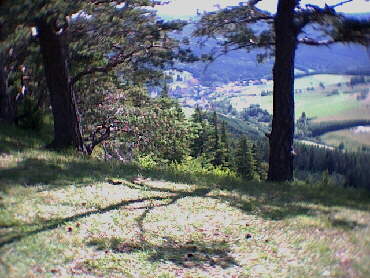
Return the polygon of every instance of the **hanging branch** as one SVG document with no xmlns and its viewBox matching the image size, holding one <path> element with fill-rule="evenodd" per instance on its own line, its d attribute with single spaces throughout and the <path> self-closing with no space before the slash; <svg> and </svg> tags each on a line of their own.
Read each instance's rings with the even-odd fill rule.
<svg viewBox="0 0 370 278">
<path fill-rule="evenodd" d="M 87 145 L 86 144 L 87 154 L 90 155 L 95 147 L 96 146 L 102 142 L 110 138 L 112 125 L 107 125 L 103 124 L 99 126 L 98 127 L 90 136 L 91 140 L 91 143 Z"/>
<path fill-rule="evenodd" d="M 106 65 L 102 67 L 93 67 L 77 74 L 70 80 L 70 86 L 72 86 L 84 76 L 96 73 L 107 73 L 119 65 L 126 62 L 131 58 L 137 54 L 142 51 L 148 51 L 154 47 L 155 46 L 151 45 L 143 49 L 137 49 L 130 52 L 126 54 L 125 55 L 121 53 L 116 55 L 112 58 L 111 58 L 109 63 Z"/>
<path fill-rule="evenodd" d="M 298 43 L 301 43 L 306 45 L 315 46 L 328 46 L 332 44 L 337 43 L 337 41 L 333 40 L 324 40 L 318 41 L 308 37 L 303 37 L 305 38 L 298 39 Z"/>
</svg>

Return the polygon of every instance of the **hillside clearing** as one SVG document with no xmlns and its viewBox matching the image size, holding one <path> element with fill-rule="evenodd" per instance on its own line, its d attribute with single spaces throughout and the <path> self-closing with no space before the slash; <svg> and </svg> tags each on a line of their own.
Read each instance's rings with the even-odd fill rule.
<svg viewBox="0 0 370 278">
<path fill-rule="evenodd" d="M 0 277 L 210 277 L 368 277 L 370 267 L 368 259 L 370 252 L 370 206 L 369 197 L 360 191 L 346 190 L 323 184 L 309 185 L 301 183 L 285 184 L 270 184 L 254 182 L 244 182 L 236 178 L 211 176 L 204 177 L 163 169 L 146 170 L 133 166 L 82 158 L 66 154 L 60 154 L 34 149 L 35 143 L 26 143 L 21 150 L 12 144 L 10 149 L 2 154 L 0 170 L 0 260 Z M 130 181 L 139 174 L 146 178 L 139 184 Z"/>
<path fill-rule="evenodd" d="M 341 143 L 344 143 L 347 148 L 353 150 L 357 150 L 357 149 L 362 147 L 363 146 L 370 146 L 370 132 L 355 132 L 354 129 L 344 129 L 346 130 L 342 130 L 331 132 L 330 132 L 320 137 L 320 141 L 321 140 L 327 144 L 330 145 L 338 147 Z"/>
</svg>

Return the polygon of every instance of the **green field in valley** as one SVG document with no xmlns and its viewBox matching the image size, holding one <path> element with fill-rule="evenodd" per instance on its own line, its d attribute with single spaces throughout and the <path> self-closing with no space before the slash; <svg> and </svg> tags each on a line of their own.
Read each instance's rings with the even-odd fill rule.
<svg viewBox="0 0 370 278">
<path fill-rule="evenodd" d="M 296 79 L 295 84 L 296 91 L 302 90 L 295 93 L 295 117 L 298 118 L 305 112 L 307 116 L 312 119 L 314 123 L 337 121 L 360 120 L 370 119 L 370 96 L 364 99 L 357 99 L 363 90 L 369 90 L 369 83 L 353 86 L 347 85 L 353 76 L 349 75 L 317 74 Z M 230 98 L 232 105 L 239 111 L 250 106 L 252 104 L 260 104 L 261 108 L 265 109 L 272 113 L 273 100 L 271 95 L 262 97 L 259 93 L 263 90 L 272 90 L 272 82 L 268 82 L 268 85 L 247 87 L 238 95 Z M 330 145 L 337 146 L 343 142 L 349 149 L 357 149 L 363 145 L 370 145 L 370 133 L 354 133 L 351 129 L 347 130 L 332 132 L 320 137 L 323 142 Z"/>
<path fill-rule="evenodd" d="M 332 145 L 337 147 L 342 143 L 345 145 L 346 149 L 351 150 L 356 150 L 360 148 L 365 145 L 366 146 L 370 146 L 370 130 L 366 132 L 357 132 L 356 133 L 354 129 L 344 129 L 346 130 L 341 130 L 327 133 L 319 138 L 324 142 L 327 144 Z"/>
<path fill-rule="evenodd" d="M 356 92 L 350 93 L 353 88 L 342 84 L 340 88 L 335 85 L 341 83 L 343 84 L 349 81 L 352 76 L 350 75 L 341 75 L 319 74 L 304 77 L 296 79 L 295 88 L 303 90 L 301 93 L 295 93 L 296 109 L 296 117 L 298 117 L 304 112 L 311 118 L 316 118 L 318 119 L 333 116 L 342 115 L 344 121 L 343 115 L 349 114 L 350 119 L 353 119 L 353 112 L 359 109 L 365 104 L 357 100 L 354 96 Z M 255 87 L 250 89 L 247 87 L 242 94 L 231 99 L 231 102 L 238 111 L 248 107 L 252 104 L 260 104 L 262 108 L 267 110 L 272 114 L 272 96 L 261 96 L 257 93 L 266 88 L 266 86 Z M 338 90 L 338 94 L 329 95 L 333 90 Z M 268 89 L 272 90 L 272 84 L 269 82 Z M 370 110 L 369 115 L 365 115 L 365 119 L 370 118 Z M 313 90 L 305 90 L 312 87 L 316 88 Z M 325 88 L 319 87 L 320 82 Z"/>
<path fill-rule="evenodd" d="M 347 84 L 353 76 L 349 75 L 317 74 L 296 79 L 295 85 L 296 89 L 303 91 L 295 93 L 295 115 L 298 119 L 304 111 L 307 116 L 312 119 L 314 123 L 337 121 L 362 120 L 370 119 L 370 95 L 365 99 L 358 100 L 357 97 L 361 91 L 369 89 L 369 84 L 360 84 L 353 87 Z M 262 90 L 272 90 L 272 83 L 270 80 L 267 85 L 253 86 L 248 86 L 239 94 L 225 98 L 231 101 L 232 106 L 240 111 L 248 107 L 252 104 L 259 104 L 262 108 L 268 110 L 271 114 L 273 101 L 272 96 L 260 96 Z M 350 129 L 346 130 L 331 132 L 319 138 L 323 143 L 334 146 L 344 143 L 350 149 L 354 150 L 364 145 L 370 145 L 370 132 L 356 133 Z M 194 110 L 193 108 L 183 108 L 186 115 L 190 117 Z M 337 83 L 341 83 L 340 87 Z"/>
</svg>

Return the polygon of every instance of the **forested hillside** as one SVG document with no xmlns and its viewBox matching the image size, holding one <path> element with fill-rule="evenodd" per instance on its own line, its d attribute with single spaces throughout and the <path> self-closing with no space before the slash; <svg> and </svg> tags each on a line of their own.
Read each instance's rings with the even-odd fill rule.
<svg viewBox="0 0 370 278">
<path fill-rule="evenodd" d="M 237 50 L 225 54 L 210 63 L 177 64 L 176 68 L 190 72 L 205 85 L 215 82 L 225 83 L 226 82 L 264 78 L 267 79 L 272 79 L 272 73 L 273 59 L 268 59 L 258 64 L 256 56 L 264 51 L 252 51 L 249 53 L 244 50 Z M 353 44 L 337 44 L 327 47 L 322 47 L 318 52 L 316 48 L 302 45 L 298 48 L 297 52 L 296 69 L 298 69 L 300 74 L 325 73 L 331 73 L 342 74 L 346 73 L 359 74 L 370 74 L 369 57 L 369 53 L 366 47 Z M 204 41 L 200 49 L 198 42 L 202 39 L 195 39 L 190 37 L 195 27 L 188 25 L 180 35 L 176 34 L 176 38 L 185 38 L 190 44 L 191 49 L 198 54 L 203 54 L 222 53 L 223 49 L 217 46 L 217 39 L 208 39 Z M 360 17 L 369 17 L 369 15 L 363 15 Z"/>
</svg>

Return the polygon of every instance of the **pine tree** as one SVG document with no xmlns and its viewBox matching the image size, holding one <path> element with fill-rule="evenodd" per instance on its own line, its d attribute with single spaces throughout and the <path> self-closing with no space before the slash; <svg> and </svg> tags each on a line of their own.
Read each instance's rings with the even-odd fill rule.
<svg viewBox="0 0 370 278">
<path fill-rule="evenodd" d="M 218 166 L 222 164 L 222 159 L 221 155 L 220 142 L 219 132 L 218 125 L 218 120 L 217 113 L 214 111 L 210 120 L 211 130 L 209 136 L 208 145 L 208 149 L 207 154 L 209 155 L 210 161 L 213 165 Z"/>
<path fill-rule="evenodd" d="M 252 157 L 254 157 L 255 161 L 255 171 L 256 175 L 255 176 L 261 180 L 265 180 L 267 177 L 267 172 L 264 164 L 260 156 L 262 155 L 259 152 L 257 145 L 254 142 L 251 147 Z"/>
<path fill-rule="evenodd" d="M 207 138 L 204 145 L 204 152 L 208 162 L 215 166 L 228 167 L 230 166 L 230 160 L 231 160 L 229 152 L 228 140 L 225 123 L 221 123 L 221 127 L 218 117 L 217 113 L 214 111 L 210 117 L 209 122 L 209 130 L 207 134 Z"/>
<path fill-rule="evenodd" d="M 2 2 L 0 12 L 1 40 L 9 40 L 10 34 L 20 26 L 27 28 L 30 35 L 30 27 L 37 27 L 37 39 L 43 59 L 43 65 L 52 108 L 54 123 L 54 139 L 51 146 L 58 148 L 73 146 L 82 151 L 90 153 L 94 147 L 112 134 L 110 119 L 97 123 L 92 133 L 103 135 L 94 139 L 87 147 L 83 139 L 82 116 L 79 112 L 78 102 L 82 98 L 75 92 L 89 82 L 87 76 L 97 81 L 96 86 L 101 86 L 100 80 L 105 80 L 107 76 L 118 79 L 111 72 L 118 69 L 122 70 L 127 82 L 138 84 L 158 78 L 160 70 L 165 64 L 174 59 L 184 58 L 185 52 L 180 50 L 176 41 L 166 35 L 170 31 L 182 29 L 184 22 L 165 22 L 157 20 L 154 12 L 150 12 L 144 7 L 159 4 L 159 1 L 142 0 L 122 1 L 97 1 L 93 0 L 81 1 L 53 0 L 14 0 Z M 7 93 L 3 82 L 4 72 L 0 70 L 0 95 Z M 7 102 L 0 102 L 0 114 L 7 111 L 1 107 Z M 92 17 L 85 17 L 86 13 Z M 122 8 L 117 7 L 122 4 Z"/>
<path fill-rule="evenodd" d="M 224 150 L 223 150 L 220 136 L 219 123 L 218 117 L 216 112 L 214 111 L 209 121 L 210 127 L 206 148 L 206 155 L 210 163 L 215 166 L 223 166 L 225 165 L 225 161 Z"/>
<path fill-rule="evenodd" d="M 256 162 L 252 149 L 251 145 L 248 141 L 244 136 L 240 138 L 238 146 L 236 151 L 235 158 L 236 169 L 238 174 L 242 177 L 248 180 L 253 180 L 256 176 Z"/>
<path fill-rule="evenodd" d="M 220 132 L 220 141 L 221 147 L 223 154 L 223 166 L 228 167 L 231 165 L 230 148 L 229 144 L 229 140 L 226 128 L 226 122 L 224 121 L 222 121 Z"/>
<path fill-rule="evenodd" d="M 191 156 L 195 158 L 201 157 L 206 155 L 210 131 L 210 126 L 206 118 L 204 113 L 197 105 L 191 118 L 192 126 L 194 134 L 191 144 L 190 149 L 191 147 Z"/>
</svg>

